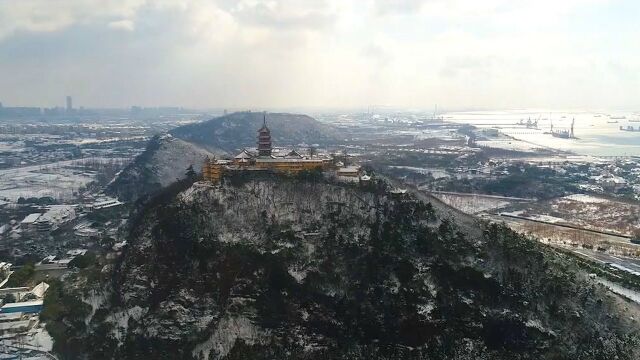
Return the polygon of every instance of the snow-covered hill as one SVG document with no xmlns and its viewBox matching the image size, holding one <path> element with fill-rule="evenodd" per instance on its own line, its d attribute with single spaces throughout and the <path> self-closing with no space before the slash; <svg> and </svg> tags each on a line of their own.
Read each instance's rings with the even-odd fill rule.
<svg viewBox="0 0 640 360">
<path fill-rule="evenodd" d="M 200 172 L 205 158 L 214 154 L 193 144 L 174 137 L 170 135 L 155 137 L 150 140 L 145 151 L 120 173 L 114 181 L 107 187 L 107 193 L 116 196 L 121 200 L 130 201 L 135 200 L 142 196 L 153 193 L 177 180 L 184 178 L 188 167 L 192 165 L 195 172 Z"/>
<path fill-rule="evenodd" d="M 255 146 L 257 130 L 262 126 L 264 114 L 260 112 L 237 112 L 203 122 L 185 125 L 171 131 L 172 135 L 214 152 L 223 151 L 232 153 L 242 148 Z M 332 144 L 338 142 L 339 134 L 335 129 L 306 115 L 283 113 L 266 113 L 267 124 L 271 131 L 274 146 L 293 146 L 301 144 L 311 145 L 316 144 Z"/>
</svg>

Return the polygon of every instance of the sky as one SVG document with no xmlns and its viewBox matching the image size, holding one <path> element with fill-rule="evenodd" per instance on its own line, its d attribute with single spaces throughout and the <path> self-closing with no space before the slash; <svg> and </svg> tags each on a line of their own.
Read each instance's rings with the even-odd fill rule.
<svg viewBox="0 0 640 360">
<path fill-rule="evenodd" d="M 0 101 L 6 106 L 64 106 L 64 96 L 73 95 L 75 105 L 89 107 L 178 106 L 197 108 L 268 108 L 301 107 L 340 108 L 383 106 L 432 109 L 435 104 L 444 109 L 498 109 L 543 108 L 596 110 L 605 109 L 640 110 L 640 1 L 634 0 L 209 0 L 0 0 Z"/>
</svg>

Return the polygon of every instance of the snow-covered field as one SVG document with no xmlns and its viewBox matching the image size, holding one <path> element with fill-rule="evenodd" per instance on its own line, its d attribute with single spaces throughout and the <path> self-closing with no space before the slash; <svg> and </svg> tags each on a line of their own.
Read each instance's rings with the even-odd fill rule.
<svg viewBox="0 0 640 360">
<path fill-rule="evenodd" d="M 640 293 L 623 287 L 619 285 L 604 279 L 598 279 L 598 283 L 599 282 L 615 293 L 623 296 L 639 304 L 640 304 Z"/>
<path fill-rule="evenodd" d="M 425 175 L 430 174 L 436 179 L 449 177 L 451 176 L 445 169 L 427 168 L 418 167 L 404 166 L 390 166 L 390 168 L 401 169 L 408 170 L 417 173 Z"/>
<path fill-rule="evenodd" d="M 524 141 L 513 139 L 504 140 L 488 140 L 476 141 L 476 145 L 482 148 L 491 148 L 507 150 L 526 152 L 537 152 L 544 149 L 543 147 Z"/>
<path fill-rule="evenodd" d="M 566 223 L 567 221 L 562 218 L 544 214 L 531 214 L 527 211 L 523 210 L 517 210 L 519 211 L 506 212 L 502 212 L 501 215 L 515 216 L 524 218 L 532 220 L 545 222 L 550 223 Z"/>
<path fill-rule="evenodd" d="M 637 227 L 640 216 L 640 205 L 636 203 L 624 202 L 586 194 L 573 194 L 550 200 L 528 204 L 523 207 L 517 206 L 511 209 L 505 215 L 515 215 L 525 217 L 530 219 L 552 223 L 566 223 L 593 230 L 604 231 L 626 235 L 632 234 Z"/>
<path fill-rule="evenodd" d="M 560 199 L 559 200 L 559 201 L 566 200 L 574 201 L 578 202 L 585 203 L 599 204 L 609 202 L 609 200 L 589 195 L 583 194 L 575 194 L 567 196 L 566 196 Z"/>
<path fill-rule="evenodd" d="M 561 223 L 566 222 L 566 220 L 562 218 L 557 217 L 548 215 L 541 215 L 535 214 L 537 215 L 532 215 L 528 216 L 529 219 L 551 223 Z"/>
<path fill-rule="evenodd" d="M 495 198 L 477 195 L 466 195 L 444 194 L 435 194 L 431 194 L 446 204 L 468 214 L 476 214 L 481 212 L 499 209 L 510 205 L 512 203 L 504 199 Z"/>
<path fill-rule="evenodd" d="M 6 199 L 11 201 L 15 201 L 21 197 L 40 197 L 49 196 L 62 200 L 70 198 L 80 187 L 84 186 L 90 182 L 95 178 L 95 172 L 83 170 L 81 166 L 76 166 L 79 160 L 67 160 L 44 165 L 38 165 L 0 170 L 0 199 Z M 110 161 L 114 159 L 91 158 L 92 161 Z"/>
</svg>

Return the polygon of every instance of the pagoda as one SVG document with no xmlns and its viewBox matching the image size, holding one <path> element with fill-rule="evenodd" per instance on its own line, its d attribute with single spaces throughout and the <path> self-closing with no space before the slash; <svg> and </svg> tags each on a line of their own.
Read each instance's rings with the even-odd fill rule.
<svg viewBox="0 0 640 360">
<path fill-rule="evenodd" d="M 270 131 L 266 124 L 266 112 L 263 118 L 263 125 L 258 131 L 258 155 L 261 157 L 271 157 L 272 153 L 272 145 Z"/>
</svg>

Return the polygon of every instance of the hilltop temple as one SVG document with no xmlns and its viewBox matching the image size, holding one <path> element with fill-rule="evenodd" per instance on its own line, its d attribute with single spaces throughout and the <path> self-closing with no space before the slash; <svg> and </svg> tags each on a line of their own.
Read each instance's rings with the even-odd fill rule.
<svg viewBox="0 0 640 360">
<path fill-rule="evenodd" d="M 270 130 L 267 126 L 265 113 L 262 127 L 258 130 L 257 145 L 256 151 L 244 149 L 232 159 L 206 159 L 203 165 L 203 176 L 206 181 L 219 182 L 225 172 L 229 172 L 243 170 L 266 171 L 273 171 L 283 173 L 295 174 L 307 170 L 326 169 L 332 165 L 332 158 L 328 157 L 310 156 L 304 156 L 300 154 L 295 150 L 275 153 L 272 144 L 271 134 Z"/>
</svg>

